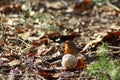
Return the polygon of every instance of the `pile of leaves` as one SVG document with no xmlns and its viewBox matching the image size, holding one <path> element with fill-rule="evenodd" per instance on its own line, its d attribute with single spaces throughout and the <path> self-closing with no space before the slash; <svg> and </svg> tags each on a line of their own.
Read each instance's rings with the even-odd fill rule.
<svg viewBox="0 0 120 80">
<path fill-rule="evenodd" d="M 93 79 L 98 80 L 102 80 L 106 79 L 111 80 L 119 80 L 120 69 L 119 64 L 120 66 L 120 53 L 119 55 L 120 49 L 120 20 L 119 22 L 120 15 L 119 6 L 117 6 L 119 2 L 110 1 L 108 0 L 100 2 L 96 0 L 76 0 L 72 1 L 66 0 L 57 1 L 41 0 L 27 0 L 29 1 L 23 0 L 17 1 L 5 0 L 1 0 L 0 3 L 0 79 L 3 80 L 53 80 L 53 79 L 57 80 L 61 79 L 70 80 L 82 80 L 86 79 L 91 80 Z M 77 57 L 80 58 L 77 64 L 77 68 L 69 69 L 66 68 L 61 65 L 62 57 L 67 54 L 65 50 L 66 45 L 66 41 L 70 41 L 75 44 L 76 47 L 73 48 L 73 51 L 78 49 Z M 72 52 L 69 48 L 67 52 Z M 103 45 L 99 49 L 97 47 Z M 107 43 L 107 47 L 105 44 L 103 43 Z M 73 45 L 68 46 L 73 47 Z M 100 5 L 96 3 L 102 4 Z"/>
</svg>

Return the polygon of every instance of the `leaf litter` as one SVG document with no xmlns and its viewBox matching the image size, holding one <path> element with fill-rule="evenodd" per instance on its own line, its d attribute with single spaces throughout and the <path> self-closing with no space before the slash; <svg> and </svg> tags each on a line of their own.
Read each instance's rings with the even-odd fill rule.
<svg viewBox="0 0 120 80">
<path fill-rule="evenodd" d="M 117 59 L 119 58 L 119 38 L 120 34 L 119 30 L 120 24 L 119 17 L 120 19 L 119 11 L 116 11 L 116 9 L 104 6 L 99 7 L 101 6 L 94 5 L 91 1 L 91 0 L 59 1 L 50 1 L 44 0 L 46 1 L 33 0 L 27 1 L 21 0 L 21 2 L 16 2 L 16 3 L 8 0 L 8 4 L 0 4 L 0 18 L 1 22 L 0 33 L 0 75 L 4 75 L 0 79 L 4 80 L 7 79 L 15 80 L 19 79 L 25 80 L 23 79 L 36 80 L 42 79 L 44 80 L 57 79 L 80 80 L 89 79 L 87 80 L 92 80 L 87 77 L 87 72 L 86 74 L 85 69 L 90 65 L 88 64 L 95 61 L 97 57 L 95 53 L 97 53 L 97 46 L 101 44 L 103 42 L 108 42 L 109 46 L 112 50 L 111 52 L 113 56 Z M 61 64 L 63 56 L 72 53 L 70 54 L 74 56 L 75 51 L 74 50 L 77 49 L 78 47 L 77 57 L 75 58 L 79 61 L 77 61 L 77 65 L 75 68 L 71 69 L 64 68 Z M 68 40 L 75 44 L 76 47 L 70 44 L 69 47 L 65 48 L 66 46 L 66 41 L 69 41 Z M 28 6 L 30 7 L 26 7 L 26 4 L 30 5 Z M 73 51 L 72 49 L 68 48 L 73 47 Z M 41 4 L 43 6 L 38 6 Z"/>
</svg>

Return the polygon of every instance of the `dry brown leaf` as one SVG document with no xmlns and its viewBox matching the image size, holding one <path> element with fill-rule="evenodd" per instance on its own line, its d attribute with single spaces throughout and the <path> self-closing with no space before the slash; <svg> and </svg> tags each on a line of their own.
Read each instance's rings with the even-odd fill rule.
<svg viewBox="0 0 120 80">
<path fill-rule="evenodd" d="M 92 47 L 94 47 L 98 45 L 99 43 L 103 41 L 103 42 L 107 42 L 111 44 L 112 45 L 117 45 L 115 44 L 119 45 L 117 42 L 118 39 L 120 39 L 120 31 L 115 31 L 117 32 L 109 32 L 103 36 L 102 34 L 103 37 L 98 37 L 94 40 L 89 42 L 83 49 L 82 51 L 84 52 L 88 49 Z"/>
<path fill-rule="evenodd" d="M 38 48 L 37 53 L 34 55 L 37 57 L 41 55 L 44 55 L 47 50 L 45 45 L 44 44 L 39 47 Z"/>
<path fill-rule="evenodd" d="M 58 78 L 64 73 L 59 72 L 61 73 L 57 73 L 52 76 L 54 78 Z"/>
<path fill-rule="evenodd" d="M 4 22 L 8 22 L 8 19 L 6 18 L 2 18 L 1 21 Z"/>
<path fill-rule="evenodd" d="M 60 37 L 61 41 L 72 40 L 76 37 L 79 36 L 76 32 L 72 32 L 69 34 L 65 35 L 61 35 Z"/>
<path fill-rule="evenodd" d="M 50 3 L 47 2 L 46 4 L 47 8 L 56 9 L 56 10 L 61 9 L 65 7 L 64 4 L 62 4 L 59 0 L 58 2 L 54 2 Z"/>
<path fill-rule="evenodd" d="M 91 41 L 84 47 L 82 51 L 85 52 L 85 51 L 93 46 L 97 46 L 95 45 L 102 41 L 102 38 L 98 38 L 95 40 Z"/>
<path fill-rule="evenodd" d="M 34 36 L 31 36 L 32 30 L 27 30 L 29 31 L 19 34 L 19 37 L 23 38 L 25 40 L 34 41 L 35 40 L 39 40 L 44 34 L 45 33 L 41 33 L 38 37 Z"/>
<path fill-rule="evenodd" d="M 19 60 L 13 60 L 7 64 L 11 65 L 9 66 L 16 66 L 20 64 L 22 62 Z"/>
<path fill-rule="evenodd" d="M 87 63 L 83 60 L 85 59 L 78 59 L 76 68 L 79 69 L 83 69 L 87 67 Z"/>
<path fill-rule="evenodd" d="M 103 37 L 102 41 L 106 41 L 110 42 L 115 41 L 120 38 L 120 31 L 115 31 L 117 32 L 110 32 L 105 36 Z"/>
<path fill-rule="evenodd" d="M 47 38 L 52 39 L 50 40 L 56 41 L 56 39 L 61 39 L 57 42 L 61 41 L 60 42 L 68 40 L 72 40 L 76 37 L 79 36 L 76 32 L 72 32 L 72 33 L 65 35 L 61 34 L 58 32 L 54 32 L 52 33 L 46 34 L 39 39 Z"/>
<path fill-rule="evenodd" d="M 0 7 L 0 12 L 2 12 L 6 14 L 8 14 L 12 12 L 17 12 L 21 11 L 21 4 L 15 4 L 9 5 L 11 4 L 7 4 Z"/>
<path fill-rule="evenodd" d="M 58 70 L 52 69 L 39 69 L 39 74 L 44 77 L 51 78 L 52 78 L 52 77 L 56 72 Z"/>
<path fill-rule="evenodd" d="M 9 59 L 2 57 L 1 56 L 0 61 L 9 61 Z"/>
<path fill-rule="evenodd" d="M 45 38 L 47 38 L 54 39 L 59 37 L 60 35 L 60 33 L 56 32 L 52 33 L 46 34 L 40 39 Z"/>
<path fill-rule="evenodd" d="M 87 10 L 88 10 L 92 9 L 91 4 L 92 0 L 84 0 L 82 1 L 77 1 L 74 7 L 74 12 L 78 14 L 79 14 Z"/>
<path fill-rule="evenodd" d="M 24 33 L 24 29 L 21 27 L 19 27 L 18 30 L 19 33 Z"/>
<path fill-rule="evenodd" d="M 55 47 L 52 46 L 48 48 L 44 45 L 40 46 L 40 48 L 38 50 L 36 56 L 35 54 L 36 57 L 42 55 L 48 55 L 46 54 L 53 55 L 51 54 L 55 53 Z"/>
<path fill-rule="evenodd" d="M 33 41 L 31 44 L 34 46 L 39 46 L 43 44 L 48 44 L 50 42 L 49 38 L 44 38 L 42 39 L 41 39 L 37 41 Z"/>
</svg>

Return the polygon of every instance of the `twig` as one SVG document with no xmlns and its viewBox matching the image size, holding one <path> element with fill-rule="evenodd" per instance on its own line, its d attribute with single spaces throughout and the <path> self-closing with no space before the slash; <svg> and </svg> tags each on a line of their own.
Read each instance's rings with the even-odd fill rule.
<svg viewBox="0 0 120 80">
<path fill-rule="evenodd" d="M 111 54 L 120 54 L 120 50 L 118 51 L 112 51 Z"/>
<path fill-rule="evenodd" d="M 106 4 L 110 7 L 118 11 L 120 11 L 120 9 L 116 6 L 112 4 L 111 4 L 109 0 L 106 0 Z"/>
<path fill-rule="evenodd" d="M 20 41 L 29 47 L 32 47 L 30 45 L 23 40 L 18 38 L 11 38 L 13 39 L 9 38 L 9 40 L 19 40 Z"/>
<path fill-rule="evenodd" d="M 109 79 L 107 80 L 112 80 L 109 74 L 106 74 L 106 77 Z"/>
<path fill-rule="evenodd" d="M 78 79 L 79 80 L 83 79 L 82 78 L 83 73 L 84 75 L 84 70 L 80 75 Z"/>
<path fill-rule="evenodd" d="M 39 78 L 40 79 L 45 80 L 47 79 L 44 79 L 41 75 L 33 74 L 27 74 L 27 76 L 35 76 Z"/>
<path fill-rule="evenodd" d="M 120 47 L 116 46 L 108 46 L 109 48 L 116 49 L 120 49 Z"/>
<path fill-rule="evenodd" d="M 1 37 L 1 41 L 5 41 L 4 38 L 5 40 L 4 35 L 4 30 L 2 20 L 0 20 L 0 25 L 2 32 Z M 1 19 L 1 18 L 0 17 L 0 19 Z"/>
<path fill-rule="evenodd" d="M 27 76 L 35 76 L 39 78 L 40 79 L 45 80 L 47 80 L 42 77 L 42 76 L 35 74 L 27 74 Z M 0 72 L 0 74 L 7 75 L 14 75 L 11 73 L 6 73 Z M 16 76 L 19 75 L 23 75 L 19 73 L 20 74 L 15 74 Z M 25 76 L 25 75 L 24 74 L 24 76 Z"/>
</svg>

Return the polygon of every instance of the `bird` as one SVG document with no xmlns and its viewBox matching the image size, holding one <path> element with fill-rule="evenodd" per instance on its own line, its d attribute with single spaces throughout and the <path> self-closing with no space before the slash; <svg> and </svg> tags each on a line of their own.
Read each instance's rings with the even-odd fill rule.
<svg viewBox="0 0 120 80">
<path fill-rule="evenodd" d="M 75 43 L 69 40 L 68 40 L 66 41 L 65 42 L 65 46 L 64 50 L 65 48 L 64 53 L 65 53 L 63 57 L 62 58 L 62 63 L 61 61 L 62 66 L 66 68 L 67 69 L 72 69 L 76 68 L 77 69 L 81 69 L 86 68 L 87 64 L 80 55 L 82 54 L 78 54 L 80 51 L 80 49 L 74 44 Z"/>
<path fill-rule="evenodd" d="M 69 40 L 68 40 L 66 41 L 65 42 L 65 48 L 64 53 L 67 54 L 71 54 L 75 56 L 79 53 L 79 48 L 75 46 L 77 45 L 73 44 L 75 43 Z"/>
</svg>

